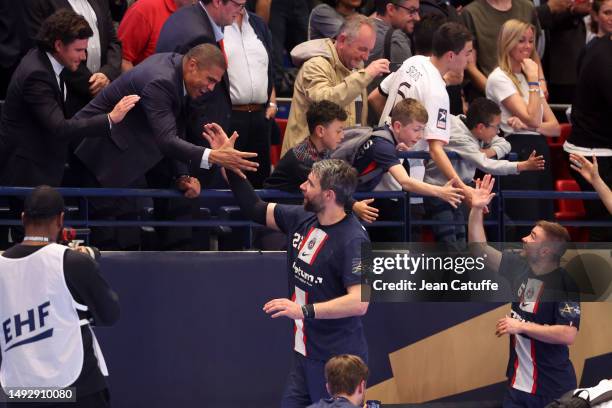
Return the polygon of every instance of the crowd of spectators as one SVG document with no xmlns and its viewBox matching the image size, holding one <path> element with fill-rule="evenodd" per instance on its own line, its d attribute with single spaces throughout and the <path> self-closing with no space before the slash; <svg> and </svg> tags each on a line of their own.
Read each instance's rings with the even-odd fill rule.
<svg viewBox="0 0 612 408">
<path fill-rule="evenodd" d="M 464 209 L 470 206 L 474 170 L 500 169 L 487 160 L 502 159 L 509 150 L 517 155 L 518 168 L 503 167 L 502 188 L 517 190 L 554 190 L 555 166 L 565 166 L 583 191 L 594 190 L 580 157 L 597 158 L 597 187 L 611 186 L 612 144 L 607 117 L 612 108 L 612 0 L 475 0 L 466 2 L 433 0 L 32 0 L 19 2 L 0 0 L 0 183 L 6 186 L 86 186 L 179 188 L 186 196 L 156 214 L 163 219 L 192 219 L 199 206 L 194 198 L 202 188 L 224 188 L 227 184 L 213 164 L 255 152 L 254 164 L 233 162 L 233 168 L 245 174 L 256 189 L 286 184 L 298 187 L 301 181 L 278 179 L 278 173 L 304 176 L 304 169 L 288 169 L 283 161 L 272 176 L 271 145 L 276 144 L 278 97 L 291 98 L 281 155 L 290 154 L 292 163 L 311 163 L 333 155 L 345 128 L 362 125 L 389 129 L 389 140 L 377 133 L 359 149 L 355 164 L 361 176 L 379 165 L 386 174 L 361 186 L 359 191 L 406 190 L 434 197 L 425 201 L 413 200 L 413 214 L 449 221 L 465 219 L 465 211 L 455 210 L 457 193 Z M 219 76 L 211 74 L 204 82 L 187 83 L 187 68 L 181 95 L 154 94 L 173 103 L 148 103 L 149 84 L 131 85 L 130 92 L 119 95 L 117 89 L 127 90 L 129 73 L 159 54 L 185 54 L 204 42 L 219 50 L 225 61 Z M 507 207 L 506 214 L 512 220 L 554 220 L 553 201 L 529 199 Z M 217 123 L 236 141 L 227 157 L 214 151 L 202 135 L 204 124 Z M 401 217 L 384 203 L 356 202 L 353 210 L 367 222 L 381 217 Z M 561 137 L 562 127 L 572 126 L 560 159 L 552 157 L 548 141 Z M 586 217 L 601 220 L 610 216 L 602 201 L 586 200 Z M 429 150 L 431 160 L 396 160 L 394 152 L 404 150 Z M 392 110 L 404 99 L 419 105 L 407 116 L 396 110 L 397 128 Z M 436 240 L 463 238 L 464 232 L 448 228 L 436 231 Z M 192 235 L 177 235 L 168 248 L 187 246 Z M 593 229 L 592 240 L 610 240 L 609 230 Z M 158 120 L 159 109 L 172 110 L 175 123 Z M 121 176 L 111 164 L 129 157 L 131 161 Z M 552 109 L 550 104 L 572 105 L 570 115 Z M 126 130 L 138 122 L 135 117 L 150 124 L 131 133 Z M 19 199 L 7 202 L 14 216 L 20 209 Z M 80 18 L 56 17 L 68 9 Z M 447 151 L 459 152 L 460 160 L 448 160 Z M 406 139 L 408 125 L 420 136 Z M 113 149 L 102 149 L 103 140 L 111 140 Z M 140 145 L 147 137 L 147 130 L 153 143 Z M 127 153 L 142 148 L 142 156 Z"/>
</svg>

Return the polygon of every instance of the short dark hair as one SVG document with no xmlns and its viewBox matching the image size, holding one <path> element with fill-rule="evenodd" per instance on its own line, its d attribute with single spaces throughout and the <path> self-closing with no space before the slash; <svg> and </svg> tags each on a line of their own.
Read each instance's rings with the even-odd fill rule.
<svg viewBox="0 0 612 408">
<path fill-rule="evenodd" d="M 333 102 L 325 100 L 312 103 L 309 107 L 306 113 L 306 118 L 310 134 L 314 133 L 315 128 L 320 125 L 327 126 L 335 120 L 346 121 L 348 117 L 347 112 L 337 104 Z"/>
<path fill-rule="evenodd" d="M 223 53 L 217 46 L 207 43 L 198 45 L 190 49 L 184 56 L 184 61 L 191 59 L 195 60 L 199 69 L 206 68 L 212 66 L 217 66 L 224 70 L 227 70 L 227 61 Z"/>
<path fill-rule="evenodd" d="M 402 100 L 394 106 L 390 113 L 391 119 L 391 123 L 398 121 L 404 126 L 416 121 L 425 124 L 428 122 L 428 113 L 425 107 L 418 101 L 412 98 L 408 98 Z"/>
<path fill-rule="evenodd" d="M 466 113 L 466 126 L 471 130 L 475 128 L 480 123 L 489 125 L 495 116 L 501 115 L 501 111 L 498 105 L 491 100 L 483 97 L 479 97 L 472 101 Z"/>
<path fill-rule="evenodd" d="M 438 28 L 433 35 L 432 46 L 432 53 L 437 57 L 441 57 L 446 53 L 450 51 L 458 53 L 464 48 L 466 43 L 473 40 L 473 37 L 466 27 L 459 23 L 453 22 L 447 22 Z"/>
<path fill-rule="evenodd" d="M 343 160 L 337 159 L 324 159 L 313 164 L 311 172 L 319 179 L 322 190 L 330 190 L 335 192 L 335 200 L 338 205 L 343 206 L 347 204 L 354 194 L 358 182 L 356 169 Z"/>
<path fill-rule="evenodd" d="M 63 44 L 67 45 L 76 40 L 87 39 L 94 35 L 90 26 L 83 16 L 79 15 L 70 9 L 60 9 L 44 20 L 37 36 L 36 41 L 39 48 L 46 52 L 51 53 L 55 51 L 55 42 L 59 39 Z"/>
<path fill-rule="evenodd" d="M 402 5 L 402 3 L 406 0 L 375 0 L 375 10 L 377 14 L 382 16 L 386 15 L 386 8 L 388 4 L 398 5 Z"/>
<path fill-rule="evenodd" d="M 325 377 L 331 396 L 336 396 L 340 394 L 352 395 L 355 391 L 357 387 L 363 380 L 367 380 L 369 374 L 369 370 L 367 366 L 361 358 L 355 355 L 343 354 L 331 358 L 325 365 Z"/>
<path fill-rule="evenodd" d="M 211 0 L 198 0 L 202 2 L 202 4 L 206 5 L 211 3 L 213 1 Z M 226 4 L 230 1 L 228 0 L 222 0 L 223 3 Z"/>
<path fill-rule="evenodd" d="M 415 25 L 413 35 L 415 51 L 416 55 L 431 55 L 432 51 L 433 36 L 437 29 L 442 25 L 447 22 L 447 18 L 441 14 L 433 13 L 428 13 L 421 17 L 421 18 Z"/>
<path fill-rule="evenodd" d="M 55 189 L 47 185 L 41 185 L 36 188 L 26 196 L 23 209 L 24 217 L 24 221 L 26 224 L 35 223 L 43 223 L 52 219 L 64 212 L 65 205 L 62 195 Z"/>
</svg>

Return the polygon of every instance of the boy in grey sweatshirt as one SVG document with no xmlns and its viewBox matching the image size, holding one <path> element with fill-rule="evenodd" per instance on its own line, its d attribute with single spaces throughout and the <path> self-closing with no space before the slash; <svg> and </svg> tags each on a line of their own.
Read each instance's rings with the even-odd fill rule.
<svg viewBox="0 0 612 408">
<path fill-rule="evenodd" d="M 545 162 L 542 156 L 537 156 L 534 150 L 527 160 L 520 162 L 511 162 L 507 160 L 499 160 L 511 151 L 510 143 L 498 135 L 501 118 L 501 112 L 496 103 L 485 98 L 478 98 L 471 103 L 466 116 L 451 116 L 451 134 L 449 142 L 444 148 L 447 152 L 456 152 L 459 158 L 450 159 L 453 166 L 458 175 L 464 183 L 471 184 L 477 169 L 493 175 L 502 175 L 517 174 L 523 171 L 540 171 L 544 169 Z M 432 226 L 436 242 L 444 242 L 459 250 L 465 246 L 466 240 L 466 234 L 465 225 L 452 225 L 457 222 L 465 222 L 465 209 L 463 205 L 455 209 L 443 202 L 434 198 L 426 197 L 424 201 L 426 211 L 433 220 L 446 221 L 445 225 Z M 432 160 L 427 162 L 424 182 L 436 185 L 443 185 L 448 181 Z"/>
</svg>

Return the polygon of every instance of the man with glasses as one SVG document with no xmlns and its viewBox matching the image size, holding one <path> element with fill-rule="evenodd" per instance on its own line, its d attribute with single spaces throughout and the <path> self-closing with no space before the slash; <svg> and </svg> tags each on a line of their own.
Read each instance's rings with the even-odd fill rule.
<svg viewBox="0 0 612 408">
<path fill-rule="evenodd" d="M 416 22 L 419 21 L 419 0 L 384 0 L 376 2 L 376 11 L 374 18 L 376 25 L 376 42 L 368 60 L 367 64 L 379 58 L 384 58 L 390 61 L 390 71 L 394 72 L 404 61 L 412 56 L 410 39 L 409 37 L 412 33 Z M 378 123 L 378 118 L 375 112 L 370 109 L 369 114 L 368 123 L 374 125 Z M 383 78 L 379 77 L 372 81 L 368 87 L 368 92 L 373 91 L 380 83 Z"/>
<path fill-rule="evenodd" d="M 231 25 L 235 19 L 245 8 L 246 0 L 200 0 L 193 5 L 181 8 L 168 18 L 161 30 L 157 45 L 156 52 L 177 52 L 183 54 L 193 47 L 200 44 L 212 44 L 216 46 L 225 54 L 224 37 L 223 31 L 225 26 Z M 206 142 L 201 137 L 203 124 L 215 122 L 225 129 L 229 129 L 232 109 L 229 80 L 225 73 L 222 80 L 214 90 L 203 97 L 199 98 L 190 105 L 188 139 L 193 143 L 202 145 Z"/>
<path fill-rule="evenodd" d="M 501 111 L 495 102 L 485 98 L 478 98 L 473 101 L 468 110 L 466 116 L 450 116 L 450 136 L 449 143 L 443 148 L 447 152 L 455 152 L 460 157 L 450 159 L 452 165 L 457 174 L 466 185 L 471 185 L 477 169 L 489 174 L 498 175 L 518 174 L 523 171 L 540 171 L 544 169 L 545 162 L 542 156 L 536 156 L 535 150 L 526 161 L 514 162 L 499 160 L 511 151 L 511 145 L 503 138 L 498 136 L 501 119 Z M 443 201 L 434 197 L 425 197 L 424 201 L 426 213 L 434 220 L 445 221 L 445 225 L 436 225 L 432 226 L 436 242 L 443 242 L 460 251 L 464 246 L 466 241 L 466 230 L 464 225 L 454 225 L 453 222 L 462 222 L 466 221 L 465 206 L 454 208 Z M 446 177 L 433 161 L 429 161 L 426 168 L 424 181 L 429 184 L 442 185 L 446 182 Z"/>
</svg>

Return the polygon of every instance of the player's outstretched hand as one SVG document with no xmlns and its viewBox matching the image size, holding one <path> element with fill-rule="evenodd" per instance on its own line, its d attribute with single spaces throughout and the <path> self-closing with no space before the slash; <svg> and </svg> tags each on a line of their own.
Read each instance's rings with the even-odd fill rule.
<svg viewBox="0 0 612 408">
<path fill-rule="evenodd" d="M 263 308 L 264 312 L 268 314 L 272 314 L 271 318 L 283 317 L 287 317 L 294 320 L 303 319 L 304 317 L 301 306 L 298 304 L 288 299 L 284 298 L 277 298 L 279 299 L 274 299 L 266 303 Z"/>
<path fill-rule="evenodd" d="M 490 174 L 486 174 L 482 180 L 478 178 L 475 182 L 476 186 L 472 194 L 472 198 L 471 203 L 472 208 L 481 209 L 485 209 L 491 201 L 496 194 L 491 192 L 494 186 L 495 180 Z"/>
<path fill-rule="evenodd" d="M 210 163 L 219 165 L 234 172 L 244 179 L 246 177 L 243 171 L 257 171 L 259 164 L 248 159 L 257 157 L 257 153 L 237 151 L 234 146 L 239 134 L 235 131 L 229 139 L 224 130 L 216 123 L 204 125 L 203 137 L 211 144 L 211 151 L 208 159 Z"/>
<path fill-rule="evenodd" d="M 595 180 L 599 179 L 600 175 L 598 169 L 598 165 L 596 156 L 592 157 L 592 162 L 580 155 L 574 154 L 570 154 L 570 165 L 572 169 L 580 173 L 582 177 L 586 180 L 591 184 L 593 184 Z"/>
</svg>

